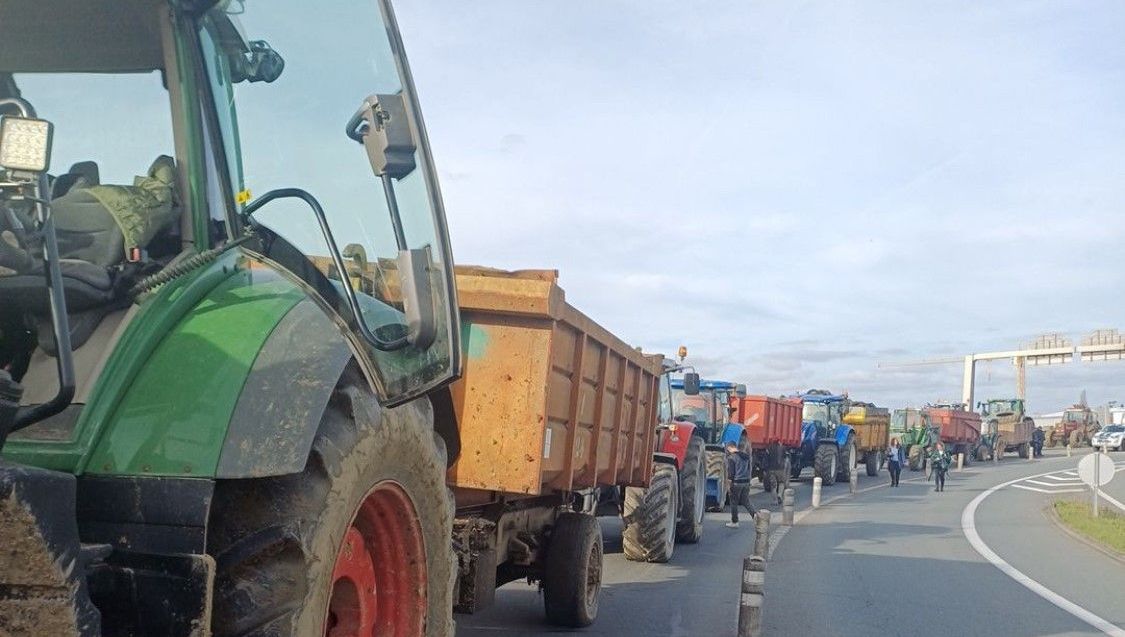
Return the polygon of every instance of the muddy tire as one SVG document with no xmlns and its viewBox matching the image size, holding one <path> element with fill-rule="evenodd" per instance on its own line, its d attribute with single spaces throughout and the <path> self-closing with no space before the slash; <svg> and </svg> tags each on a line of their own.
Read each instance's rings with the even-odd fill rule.
<svg viewBox="0 0 1125 637">
<path fill-rule="evenodd" d="M 725 453 L 720 450 L 713 450 L 707 449 L 705 453 L 706 463 L 706 479 L 717 479 L 717 502 L 706 501 L 707 510 L 715 512 L 723 510 L 727 498 L 729 486 Z"/>
<path fill-rule="evenodd" d="M 866 475 L 872 477 L 878 475 L 879 467 L 879 454 L 873 451 L 870 451 L 865 454 L 865 461 Z"/>
<path fill-rule="evenodd" d="M 793 464 L 787 455 L 786 462 L 786 466 L 788 470 L 789 477 L 791 480 L 795 480 L 799 479 L 803 469 L 803 466 L 799 463 Z"/>
<path fill-rule="evenodd" d="M 394 409 L 381 409 L 354 368 L 345 377 L 325 408 L 304 472 L 282 476 L 216 482 L 206 548 L 216 561 L 212 627 L 214 636 L 304 636 L 325 634 L 326 627 L 350 621 L 366 627 L 359 617 L 362 611 L 370 611 L 371 621 L 405 634 L 452 635 L 453 629 L 451 610 L 455 572 L 450 540 L 454 508 L 445 485 L 445 446 L 432 429 L 432 411 L 427 401 L 415 401 Z M 374 586 L 367 588 L 341 576 L 340 572 L 364 572 Z"/>
<path fill-rule="evenodd" d="M 1083 445 L 1083 441 L 1080 430 L 1075 430 L 1070 433 L 1068 440 L 1069 443 L 1072 448 L 1076 448 Z"/>
<path fill-rule="evenodd" d="M 975 453 L 976 460 L 979 462 L 983 462 L 988 459 L 988 451 L 986 446 L 982 444 L 976 448 Z"/>
<path fill-rule="evenodd" d="M 923 467 L 923 458 L 924 452 L 921 445 L 912 445 L 909 449 L 907 456 L 909 457 L 907 461 L 909 470 L 915 472 L 920 471 Z"/>
<path fill-rule="evenodd" d="M 676 540 L 685 543 L 697 543 L 703 534 L 703 523 L 706 507 L 706 481 L 705 444 L 701 437 L 692 436 L 685 454 L 684 467 L 680 477 L 680 500 L 679 520 L 676 533 Z"/>
<path fill-rule="evenodd" d="M 625 494 L 622 541 L 624 555 L 629 560 L 647 562 L 666 562 L 672 557 L 675 543 L 678 507 L 678 471 L 674 465 L 662 462 L 654 463 L 652 479 L 648 488 L 626 487 Z"/>
<path fill-rule="evenodd" d="M 854 434 L 849 434 L 844 446 L 839 449 L 839 458 L 837 468 L 837 480 L 841 482 L 849 482 L 853 471 L 857 466 L 857 452 Z"/>
<path fill-rule="evenodd" d="M 823 486 L 829 486 L 835 483 L 837 474 L 838 450 L 834 445 L 826 444 L 819 444 L 815 450 L 814 463 L 814 476 L 821 478 Z"/>
<path fill-rule="evenodd" d="M 595 517 L 581 513 L 567 512 L 559 515 L 552 531 L 546 557 L 543 585 L 544 606 L 547 622 L 556 625 L 575 628 L 589 626 L 596 619 L 603 568 L 603 546 L 600 525 Z"/>
<path fill-rule="evenodd" d="M 1029 443 L 1025 442 L 1020 444 L 1018 450 L 1018 454 L 1021 459 L 1028 459 L 1030 456 L 1030 447 Z"/>
</svg>

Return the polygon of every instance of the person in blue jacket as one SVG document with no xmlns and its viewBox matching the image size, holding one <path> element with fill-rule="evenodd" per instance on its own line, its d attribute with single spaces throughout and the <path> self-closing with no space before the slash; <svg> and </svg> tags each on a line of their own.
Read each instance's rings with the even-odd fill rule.
<svg viewBox="0 0 1125 637">
<path fill-rule="evenodd" d="M 730 528 L 739 528 L 739 506 L 745 507 L 750 515 L 754 516 L 756 512 L 749 502 L 749 485 L 751 477 L 751 455 L 740 450 L 734 442 L 728 442 L 725 447 L 728 478 L 730 482 L 729 497 L 731 521 L 725 525 Z"/>
<path fill-rule="evenodd" d="M 886 453 L 887 464 L 891 479 L 891 487 L 898 487 L 902 467 L 904 463 L 904 453 L 897 437 L 891 439 L 889 448 Z"/>
</svg>

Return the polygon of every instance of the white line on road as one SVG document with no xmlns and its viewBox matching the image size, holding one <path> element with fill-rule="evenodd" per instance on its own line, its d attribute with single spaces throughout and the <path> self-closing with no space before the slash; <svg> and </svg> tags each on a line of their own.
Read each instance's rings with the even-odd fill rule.
<svg viewBox="0 0 1125 637">
<path fill-rule="evenodd" d="M 962 530 L 970 545 L 983 557 L 1011 578 L 1049 602 L 1105 634 L 1114 637 L 1125 637 L 1125 630 L 1111 623 L 1097 615 L 1063 597 L 1034 580 L 1012 566 L 990 549 L 977 532 L 975 525 L 975 514 L 978 507 L 986 498 L 1004 487 L 1013 485 L 1026 478 L 1018 478 L 992 487 L 974 498 L 964 510 L 962 516 Z M 1030 476 L 1037 479 L 1052 472 Z"/>
<path fill-rule="evenodd" d="M 1081 493 L 1086 491 L 1086 489 L 1042 489 L 1034 487 L 1025 486 L 1021 484 L 1012 484 L 1013 488 L 1017 488 L 1029 491 L 1050 494 L 1073 493 Z"/>
<path fill-rule="evenodd" d="M 1099 488 L 1098 492 L 1101 498 L 1103 498 L 1115 506 L 1120 510 L 1125 511 L 1125 504 L 1123 504 L 1119 501 L 1110 496 L 1100 489 Z"/>
<path fill-rule="evenodd" d="M 1079 482 L 1082 480 L 1077 477 L 1064 477 L 1056 475 L 1045 475 L 1044 478 L 1052 480 L 1059 482 Z"/>
<path fill-rule="evenodd" d="M 1026 479 L 1025 482 L 1027 483 L 1034 484 L 1042 486 L 1053 487 L 1064 486 L 1056 483 L 1046 482 L 1030 479 Z"/>
</svg>

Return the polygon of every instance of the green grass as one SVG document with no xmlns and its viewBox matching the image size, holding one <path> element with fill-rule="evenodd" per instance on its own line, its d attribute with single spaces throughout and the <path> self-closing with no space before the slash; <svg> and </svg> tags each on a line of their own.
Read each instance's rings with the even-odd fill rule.
<svg viewBox="0 0 1125 637">
<path fill-rule="evenodd" d="M 1093 518 L 1090 503 L 1085 501 L 1061 500 L 1054 503 L 1055 511 L 1063 523 L 1072 530 L 1115 551 L 1125 554 L 1125 517 L 1107 503 L 1099 506 L 1099 518 Z"/>
</svg>

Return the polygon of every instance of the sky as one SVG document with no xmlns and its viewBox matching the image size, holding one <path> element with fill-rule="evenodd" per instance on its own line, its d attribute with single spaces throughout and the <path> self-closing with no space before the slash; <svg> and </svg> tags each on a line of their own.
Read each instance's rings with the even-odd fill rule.
<svg viewBox="0 0 1125 637">
<path fill-rule="evenodd" d="M 1047 331 L 1079 339 L 1095 328 L 1125 328 L 1122 311 L 1125 230 L 1125 5 L 1111 2 L 793 2 L 610 0 L 562 2 L 413 0 L 398 3 L 397 11 L 426 118 L 458 262 L 502 267 L 558 269 L 568 301 L 632 344 L 671 354 L 682 343 L 703 376 L 745 382 L 753 393 L 778 394 L 819 386 L 892 407 L 960 397 L 960 365 L 885 368 L 878 364 L 1015 348 Z M 1123 362 L 1029 368 L 1028 399 L 1033 412 L 1054 411 L 1075 401 L 1084 388 L 1091 403 L 1124 399 Z M 977 398 L 1015 394 L 1011 363 L 980 364 Z"/>
</svg>

